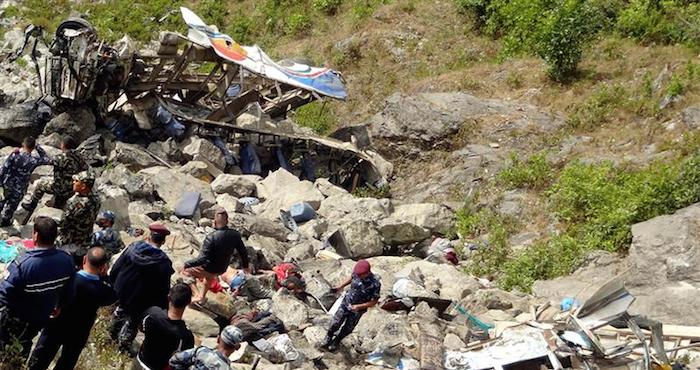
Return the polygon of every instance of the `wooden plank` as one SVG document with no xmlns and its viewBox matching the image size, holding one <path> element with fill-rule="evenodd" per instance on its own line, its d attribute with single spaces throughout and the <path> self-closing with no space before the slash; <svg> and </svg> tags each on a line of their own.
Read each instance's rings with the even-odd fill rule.
<svg viewBox="0 0 700 370">
<path fill-rule="evenodd" d="M 442 340 L 437 337 L 422 333 L 419 338 L 420 350 L 420 359 L 421 369 L 428 370 L 444 370 L 444 352 Z"/>
</svg>

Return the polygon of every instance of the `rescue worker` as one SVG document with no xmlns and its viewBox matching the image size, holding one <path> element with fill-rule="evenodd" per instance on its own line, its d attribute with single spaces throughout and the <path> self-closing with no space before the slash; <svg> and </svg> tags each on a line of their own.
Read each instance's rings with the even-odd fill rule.
<svg viewBox="0 0 700 370">
<path fill-rule="evenodd" d="M 152 307 L 147 310 L 141 324 L 141 329 L 145 336 L 135 361 L 134 369 L 166 369 L 169 359 L 177 352 L 193 348 L 194 344 L 194 336 L 188 328 L 182 318 L 187 307 L 190 303 L 192 298 L 192 291 L 189 285 L 182 283 L 178 283 L 171 288 L 168 297 L 169 302 L 167 311 L 159 307 Z"/>
<path fill-rule="evenodd" d="M 68 254 L 55 248 L 54 243 L 58 230 L 58 226 L 54 220 L 48 217 L 37 217 L 34 223 L 32 238 L 36 246 L 10 264 L 8 268 L 9 276 L 0 283 L 0 351 L 6 347 L 18 341 L 22 348 L 21 355 L 25 359 L 31 350 L 32 340 L 43 326 L 48 322 L 50 315 L 56 315 L 64 303 L 70 300 L 75 272 L 73 260 Z"/>
<path fill-rule="evenodd" d="M 378 302 L 380 295 L 381 284 L 371 271 L 371 267 L 368 261 L 363 259 L 357 262 L 354 266 L 352 276 L 333 290 L 340 291 L 349 284 L 350 288 L 345 295 L 338 310 L 335 314 L 332 320 L 324 342 L 320 346 L 331 351 L 335 351 L 342 340 L 352 332 L 363 314 L 371 307 L 375 306 Z"/>
<path fill-rule="evenodd" d="M 110 332 L 112 339 L 118 342 L 121 350 L 132 355 L 131 346 L 137 332 L 137 328 L 145 311 L 154 305 L 165 310 L 168 306 L 168 295 L 170 288 L 170 278 L 174 272 L 171 260 L 160 248 L 165 243 L 169 230 L 162 224 L 154 223 L 149 226 L 150 234 L 147 240 L 139 240 L 128 246 L 114 264 L 110 273 L 110 278 L 118 297 L 118 306 L 115 311 Z"/>
<path fill-rule="evenodd" d="M 97 215 L 97 219 L 95 223 L 100 227 L 100 230 L 93 233 L 91 243 L 92 246 L 100 246 L 104 248 L 110 256 L 118 253 L 123 249 L 124 245 L 119 233 L 113 227 L 116 216 L 112 211 L 107 210 L 101 212 Z"/>
<path fill-rule="evenodd" d="M 52 370 L 70 370 L 74 368 L 87 341 L 97 315 L 97 311 L 99 307 L 111 305 L 116 301 L 116 294 L 105 278 L 107 274 L 109 258 L 105 250 L 100 247 L 92 247 L 83 259 L 82 270 L 78 271 L 73 283 L 74 295 L 73 300 L 62 309 L 60 315 L 50 320 L 48 324 L 42 331 L 29 361 L 29 370 L 46 370 L 61 347 L 61 354 Z"/>
<path fill-rule="evenodd" d="M 95 181 L 94 175 L 89 171 L 83 171 L 73 176 L 73 190 L 76 194 L 67 201 L 63 217 L 59 225 L 59 232 L 58 243 L 61 245 L 73 245 L 78 247 L 77 253 L 80 261 L 91 244 L 93 224 L 99 211 L 101 203 L 98 197 L 92 189 Z"/>
<path fill-rule="evenodd" d="M 239 348 L 243 337 L 242 330 L 230 324 L 223 329 L 217 340 L 217 349 L 211 349 L 207 347 L 201 346 L 177 353 L 170 359 L 169 364 L 172 370 L 223 370 L 230 369 L 230 363 L 229 356 Z"/>
<path fill-rule="evenodd" d="M 88 165 L 76 150 L 78 143 L 73 137 L 67 135 L 62 138 L 61 147 L 62 153 L 57 156 L 49 164 L 53 165 L 54 169 L 53 174 L 53 181 L 49 181 L 43 179 L 39 181 L 33 193 L 29 202 L 22 203 L 21 206 L 31 214 L 35 209 L 45 193 L 49 193 L 54 195 L 53 208 L 63 209 L 67 202 L 73 195 L 72 180 L 72 176 L 83 171 L 88 170 Z"/>
<path fill-rule="evenodd" d="M 184 263 L 183 275 L 205 280 L 204 287 L 201 294 L 197 294 L 193 302 L 205 303 L 206 295 L 212 284 L 218 280 L 218 276 L 226 272 L 231 260 L 233 254 L 237 251 L 240 257 L 242 267 L 248 272 L 250 272 L 249 261 L 245 246 L 242 241 L 240 233 L 235 230 L 228 228 L 228 215 L 225 209 L 221 208 L 216 211 L 214 222 L 215 231 L 208 235 L 205 239 L 201 248 L 199 257 Z"/>
<path fill-rule="evenodd" d="M 0 227 L 10 226 L 12 223 L 12 218 L 26 191 L 30 181 L 30 177 L 35 168 L 39 166 L 49 164 L 51 160 L 43 149 L 37 145 L 35 139 L 30 136 L 23 139 L 21 149 L 18 148 L 13 151 L 0 168 L 0 182 L 4 191 L 4 198 L 0 203 Z M 35 148 L 40 157 L 35 157 L 30 154 Z"/>
</svg>

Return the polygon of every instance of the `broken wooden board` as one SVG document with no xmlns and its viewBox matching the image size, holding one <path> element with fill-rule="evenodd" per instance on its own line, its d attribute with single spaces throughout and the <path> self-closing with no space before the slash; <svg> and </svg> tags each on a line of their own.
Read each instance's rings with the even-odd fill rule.
<svg viewBox="0 0 700 370">
<path fill-rule="evenodd" d="M 422 333 L 420 334 L 419 340 L 421 369 L 428 370 L 440 370 L 444 369 L 444 355 L 443 342 L 440 338 Z"/>
</svg>

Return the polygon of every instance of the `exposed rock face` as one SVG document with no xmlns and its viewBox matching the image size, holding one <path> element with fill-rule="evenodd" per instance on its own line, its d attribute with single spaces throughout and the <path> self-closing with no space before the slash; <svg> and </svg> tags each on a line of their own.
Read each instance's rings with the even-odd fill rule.
<svg viewBox="0 0 700 370">
<path fill-rule="evenodd" d="M 96 127 L 95 125 L 96 119 L 94 115 L 88 108 L 83 107 L 79 107 L 62 113 L 50 120 L 46 125 L 43 132 L 44 135 L 49 135 L 53 133 L 56 133 L 62 136 L 68 134 L 80 142 L 86 139 L 95 133 Z"/>
<path fill-rule="evenodd" d="M 691 325 L 700 325 L 700 312 L 697 308 L 697 298 L 700 294 L 700 249 L 698 245 L 700 204 L 695 204 L 670 215 L 664 215 L 632 226 L 633 241 L 627 258 L 623 259 L 604 253 L 598 252 L 589 257 L 582 267 L 572 275 L 548 281 L 537 282 L 533 288 L 535 295 L 552 299 L 575 296 L 580 300 L 585 300 L 602 284 L 616 276 L 621 275 L 631 293 L 637 298 L 631 309 L 631 313 L 642 314 L 668 324 Z"/>
<path fill-rule="evenodd" d="M 38 124 L 38 113 L 33 108 L 31 104 L 22 104 L 5 108 L 5 107 L 0 108 L 0 139 L 10 142 L 20 143 L 23 138 L 29 136 L 36 136 L 40 131 Z"/>
</svg>

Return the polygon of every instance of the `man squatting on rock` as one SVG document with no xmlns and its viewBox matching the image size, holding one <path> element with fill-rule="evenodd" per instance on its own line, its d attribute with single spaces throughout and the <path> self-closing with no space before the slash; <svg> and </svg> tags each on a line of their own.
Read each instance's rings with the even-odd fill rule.
<svg viewBox="0 0 700 370">
<path fill-rule="evenodd" d="M 363 259 L 357 262 L 354 266 L 352 276 L 334 290 L 340 291 L 350 284 L 350 288 L 346 293 L 338 310 L 335 314 L 333 318 L 325 339 L 321 346 L 331 351 L 336 350 L 341 341 L 352 332 L 362 316 L 366 312 L 368 308 L 375 306 L 378 302 L 380 295 L 381 284 L 371 271 L 371 267 L 368 261 Z"/>
<path fill-rule="evenodd" d="M 233 255 L 237 251 L 241 261 L 241 266 L 247 273 L 251 272 L 248 255 L 246 249 L 239 232 L 228 227 L 228 214 L 222 207 L 216 211 L 214 222 L 215 231 L 208 235 L 204 241 L 198 258 L 185 262 L 183 271 L 183 275 L 205 280 L 203 291 L 194 298 L 192 302 L 198 302 L 203 303 L 212 284 L 218 281 L 218 277 L 222 274 L 225 273 Z"/>
</svg>

